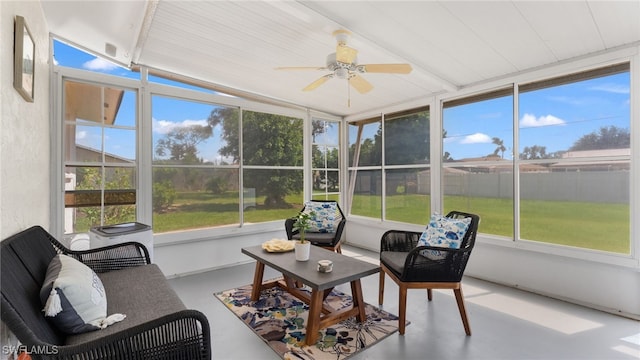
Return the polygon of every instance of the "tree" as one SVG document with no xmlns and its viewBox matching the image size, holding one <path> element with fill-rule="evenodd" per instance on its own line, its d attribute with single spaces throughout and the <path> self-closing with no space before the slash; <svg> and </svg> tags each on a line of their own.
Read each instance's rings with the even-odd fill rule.
<svg viewBox="0 0 640 360">
<path fill-rule="evenodd" d="M 155 152 L 158 157 L 168 157 L 168 160 L 157 160 L 158 163 L 189 165 L 204 163 L 202 159 L 198 157 L 198 144 L 199 144 L 213 135 L 212 126 L 206 125 L 192 125 L 192 126 L 176 128 L 165 135 L 165 137 L 159 140 L 156 146 Z M 195 188 L 200 188 L 204 182 L 203 173 L 200 169 L 188 168 L 181 168 L 181 179 L 175 173 L 172 181 L 174 188 L 180 188 L 189 190 Z"/>
<path fill-rule="evenodd" d="M 198 151 L 197 146 L 198 144 L 212 136 L 212 126 L 193 125 L 188 127 L 180 127 L 173 130 L 166 134 L 164 138 L 159 140 L 156 146 L 156 154 L 161 157 L 169 156 L 170 160 L 178 161 L 182 164 L 193 164 L 201 161 L 197 156 Z"/>
<path fill-rule="evenodd" d="M 630 134 L 628 129 L 621 128 L 614 126 L 605 126 L 596 131 L 585 135 L 578 139 L 569 149 L 569 151 L 597 150 L 602 149 L 613 149 L 630 148 Z"/>
<path fill-rule="evenodd" d="M 430 135 L 429 125 L 429 116 L 427 110 L 400 118 L 391 120 L 385 122 L 385 163 L 388 165 L 398 165 L 424 163 L 429 161 L 430 153 L 429 139 Z M 379 136 L 376 136 L 376 143 L 381 140 Z"/>
<path fill-rule="evenodd" d="M 534 145 L 530 147 L 525 147 L 520 155 L 520 160 L 525 160 L 546 159 L 550 157 L 546 152 L 546 147 L 544 146 Z"/>
<path fill-rule="evenodd" d="M 244 176 L 244 187 L 256 188 L 256 196 L 265 195 L 265 206 L 273 208 L 288 207 L 284 197 L 289 194 L 302 191 L 303 186 L 302 177 L 302 172 L 280 169 L 279 166 L 302 166 L 303 158 L 303 141 L 302 120 L 285 116 L 251 111 L 243 111 L 242 124 L 242 157 L 244 165 L 270 166 L 274 168 L 262 170 L 261 174 L 269 174 L 262 176 Z M 237 109 L 220 107 L 213 110 L 208 119 L 208 124 L 212 129 L 218 126 L 222 127 L 222 137 L 226 144 L 219 150 L 221 155 L 232 157 L 236 163 L 240 161 L 240 140 L 239 113 Z"/>
<path fill-rule="evenodd" d="M 498 155 L 499 152 L 504 160 L 504 152 L 507 150 L 505 146 L 504 145 L 504 141 L 501 139 L 497 137 L 493 137 L 492 139 L 492 143 L 498 146 L 497 147 L 494 151 L 493 154 L 494 155 Z"/>
<path fill-rule="evenodd" d="M 153 181 L 152 198 L 152 204 L 154 212 L 163 212 L 167 210 L 173 203 L 176 196 L 176 192 L 173 183 L 169 180 L 165 180 L 161 181 Z"/>
<path fill-rule="evenodd" d="M 429 137 L 430 139 L 429 120 L 429 114 L 426 110 L 422 112 L 414 113 L 400 118 L 387 120 L 385 124 L 385 164 L 413 164 L 422 163 L 429 160 L 430 156 Z M 382 164 L 382 124 L 380 123 L 377 132 L 374 136 L 373 140 L 369 138 L 364 139 L 360 145 L 360 155 L 358 163 L 359 166 L 376 166 Z M 350 148 L 350 156 L 354 155 L 357 144 L 353 144 Z"/>
<path fill-rule="evenodd" d="M 89 227 L 101 225 L 101 219 L 105 225 L 125 222 L 135 220 L 136 205 L 117 205 L 115 206 L 104 206 L 103 211 L 100 206 L 78 208 L 78 216 L 84 218 Z M 88 167 L 86 168 L 79 168 L 77 173 L 79 182 L 76 188 L 78 190 L 89 190 L 100 191 L 103 181 L 103 173 L 98 168 Z M 104 190 L 114 190 L 133 189 L 131 178 L 131 172 L 126 169 L 115 168 L 104 180 Z"/>
</svg>

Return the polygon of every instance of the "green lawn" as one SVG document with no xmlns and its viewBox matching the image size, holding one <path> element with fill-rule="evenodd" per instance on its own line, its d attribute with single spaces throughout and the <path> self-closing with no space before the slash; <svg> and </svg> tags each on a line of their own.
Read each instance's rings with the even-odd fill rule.
<svg viewBox="0 0 640 360">
<path fill-rule="evenodd" d="M 530 240 L 619 253 L 630 253 L 629 217 L 629 204 L 615 204 L 557 201 L 543 201 L 523 200 L 520 205 L 521 211 L 521 238 Z M 207 193 L 179 193 L 174 205 L 170 211 L 160 214 L 154 214 L 154 231 L 158 233 L 163 232 L 233 224 L 237 224 L 239 218 L 237 194 L 230 194 L 226 197 Z M 480 232 L 513 238 L 513 202 L 509 199 L 485 198 L 472 198 L 457 196 L 444 196 L 445 213 L 453 209 L 475 213 L 481 216 Z M 428 195 L 397 195 L 387 197 L 387 219 L 416 224 L 428 223 L 430 199 Z M 302 194 L 288 196 L 286 200 L 292 207 L 285 209 L 266 209 L 261 205 L 265 198 L 256 198 L 257 206 L 247 209 L 244 214 L 246 222 L 252 223 L 284 219 L 293 215 L 302 207 Z M 377 195 L 355 195 L 352 213 L 380 219 L 381 209 L 381 200 Z"/>
</svg>

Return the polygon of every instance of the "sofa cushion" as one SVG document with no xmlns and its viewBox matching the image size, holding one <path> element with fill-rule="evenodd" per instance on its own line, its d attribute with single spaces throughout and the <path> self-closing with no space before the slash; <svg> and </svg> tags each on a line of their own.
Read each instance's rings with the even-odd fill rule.
<svg viewBox="0 0 640 360">
<path fill-rule="evenodd" d="M 100 279 L 94 271 L 77 260 L 66 255 L 59 254 L 52 259 L 47 269 L 44 283 L 40 292 L 40 297 L 45 315 L 49 318 L 60 331 L 69 334 L 75 334 L 100 329 L 107 316 L 107 299 L 104 288 Z"/>
<path fill-rule="evenodd" d="M 103 330 L 70 336 L 66 340 L 67 345 L 79 344 L 116 333 L 158 318 L 175 313 L 186 308 L 157 265 L 149 264 L 120 270 L 98 273 L 108 295 L 108 313 L 123 313 L 128 316 L 124 321 L 112 325 Z"/>
</svg>

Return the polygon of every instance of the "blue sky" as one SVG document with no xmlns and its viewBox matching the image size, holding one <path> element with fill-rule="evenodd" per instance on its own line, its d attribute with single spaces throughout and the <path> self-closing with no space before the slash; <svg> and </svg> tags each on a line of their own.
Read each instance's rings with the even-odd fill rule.
<svg viewBox="0 0 640 360">
<path fill-rule="evenodd" d="M 518 120 L 520 137 L 519 152 L 526 146 L 545 146 L 547 153 L 566 150 L 583 135 L 596 131 L 602 127 L 612 125 L 629 130 L 630 112 L 630 85 L 629 72 L 520 94 Z M 500 138 L 507 149 L 504 159 L 510 159 L 513 148 L 512 97 L 504 97 L 445 109 L 443 115 L 443 122 L 447 135 L 443 148 L 455 159 L 485 156 L 494 152 L 497 146 L 491 142 L 494 137 Z M 174 127 L 204 124 L 213 107 L 208 104 L 188 103 L 162 98 L 155 97 L 153 105 L 154 142 Z M 57 63 L 64 66 L 138 79 L 138 74 L 55 41 L 54 56 Z M 214 137 L 200 147 L 201 151 L 199 155 L 207 160 L 215 160 L 221 143 L 219 132 L 214 129 Z M 131 141 L 124 135 L 122 139 L 111 139 L 105 143 L 114 148 L 105 151 L 133 157 Z M 117 124 L 132 123 L 125 117 L 133 115 L 133 99 L 129 100 L 124 98 Z M 96 147 L 91 141 L 96 137 L 86 136 L 84 145 Z M 157 78 L 152 81 L 170 84 L 177 83 Z M 350 134 L 349 138 L 354 138 L 356 134 Z"/>
</svg>

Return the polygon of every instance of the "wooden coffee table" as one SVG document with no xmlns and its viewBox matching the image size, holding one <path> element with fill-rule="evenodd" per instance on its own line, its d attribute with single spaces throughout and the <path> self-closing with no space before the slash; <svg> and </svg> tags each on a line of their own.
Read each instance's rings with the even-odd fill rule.
<svg viewBox="0 0 640 360">
<path fill-rule="evenodd" d="M 274 253 L 266 252 L 260 245 L 242 248 L 243 253 L 257 260 L 254 277 L 251 300 L 257 302 L 263 289 L 277 286 L 281 287 L 299 299 L 309 304 L 309 312 L 306 329 L 305 345 L 313 345 L 317 340 L 319 329 L 323 328 L 354 316 L 360 323 L 366 319 L 365 305 L 363 298 L 360 278 L 379 272 L 379 265 L 366 262 L 311 245 L 310 257 L 308 261 L 296 261 L 294 252 Z M 334 287 L 350 281 L 353 301 L 353 306 L 339 310 L 335 310 L 322 304 Z M 264 266 L 266 265 L 282 273 L 284 280 L 276 280 L 263 283 Z M 321 273 L 317 271 L 317 264 L 319 260 L 333 260 L 333 271 L 328 273 Z M 311 288 L 311 295 L 303 291 L 296 285 L 298 282 L 307 285 Z"/>
</svg>

